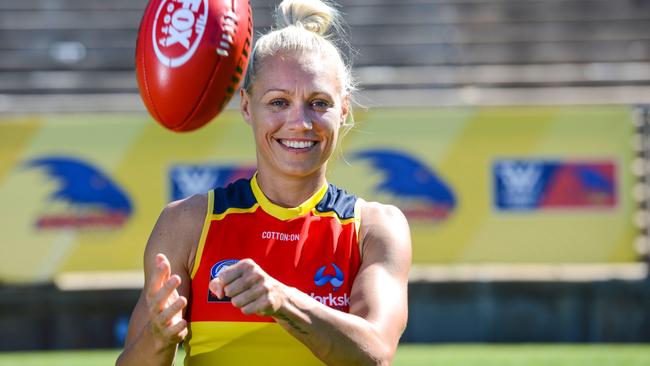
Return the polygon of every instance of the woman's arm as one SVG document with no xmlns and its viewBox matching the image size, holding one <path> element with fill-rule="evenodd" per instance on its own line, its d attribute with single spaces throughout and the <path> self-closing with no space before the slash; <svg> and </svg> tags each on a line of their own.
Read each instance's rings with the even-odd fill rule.
<svg viewBox="0 0 650 366">
<path fill-rule="evenodd" d="M 185 309 L 189 292 L 190 280 L 189 276 L 201 230 L 207 206 L 207 198 L 203 196 L 194 196 L 186 200 L 170 203 L 162 212 L 152 232 L 145 249 L 144 260 L 145 285 L 131 316 L 124 350 L 117 360 L 116 365 L 172 365 L 176 354 L 178 343 L 182 341 L 187 334 L 187 323 L 184 318 Z"/>
<path fill-rule="evenodd" d="M 390 364 L 407 321 L 407 284 L 411 258 L 410 232 L 404 215 L 395 207 L 374 203 L 363 203 L 361 235 L 363 242 L 363 254 L 361 266 L 351 290 L 350 314 L 331 309 L 296 289 L 288 287 L 269 276 L 253 260 L 244 260 L 222 272 L 219 277 L 211 282 L 210 287 L 219 297 L 230 296 L 233 304 L 247 314 L 271 315 L 291 334 L 307 346 L 323 362 L 333 365 L 386 365 Z"/>
</svg>

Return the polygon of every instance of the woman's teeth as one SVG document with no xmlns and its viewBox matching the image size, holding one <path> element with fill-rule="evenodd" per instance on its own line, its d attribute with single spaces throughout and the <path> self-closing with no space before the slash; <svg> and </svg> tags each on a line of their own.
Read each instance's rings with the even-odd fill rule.
<svg viewBox="0 0 650 366">
<path fill-rule="evenodd" d="M 280 140 L 281 143 L 285 146 L 296 149 L 302 149 L 312 147 L 317 142 L 313 141 L 305 141 L 285 140 Z"/>
</svg>

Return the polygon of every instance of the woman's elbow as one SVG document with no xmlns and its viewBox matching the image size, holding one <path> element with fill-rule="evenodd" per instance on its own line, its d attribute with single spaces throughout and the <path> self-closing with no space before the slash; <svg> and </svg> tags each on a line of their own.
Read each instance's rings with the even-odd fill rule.
<svg viewBox="0 0 650 366">
<path fill-rule="evenodd" d="M 377 366 L 390 366 L 396 351 L 396 347 L 391 346 L 382 344 L 382 345 L 375 347 L 370 354 L 368 365 Z"/>
</svg>

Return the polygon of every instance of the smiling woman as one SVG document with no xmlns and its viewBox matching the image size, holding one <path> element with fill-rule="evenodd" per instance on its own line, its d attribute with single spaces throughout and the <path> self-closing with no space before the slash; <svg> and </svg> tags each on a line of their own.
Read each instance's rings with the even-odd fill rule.
<svg viewBox="0 0 650 366">
<path fill-rule="evenodd" d="M 267 178 L 290 180 L 294 176 L 305 177 L 321 174 L 336 145 L 339 130 L 345 120 L 349 110 L 348 96 L 342 94 L 339 85 L 338 76 L 334 73 L 322 72 L 322 70 L 335 70 L 335 60 L 311 53 L 298 54 L 294 51 L 270 56 L 263 62 L 265 67 L 275 72 L 263 72 L 255 77 L 255 85 L 242 93 L 242 113 L 246 121 L 252 126 L 257 145 L 258 177 L 263 185 Z M 297 206 L 305 198 L 297 191 L 296 198 L 291 202 L 277 202 L 290 206 Z M 309 191 L 321 186 L 322 182 L 314 180 L 315 186 L 303 188 Z"/>
<path fill-rule="evenodd" d="M 145 253 L 145 286 L 132 316 L 124 350 L 117 362 L 121 365 L 170 365 L 174 360 L 179 342 L 184 341 L 185 365 L 241 364 L 289 365 L 336 364 L 390 364 L 407 321 L 407 280 L 411 257 L 410 232 L 403 214 L 395 207 L 363 200 L 327 182 L 326 167 L 342 129 L 349 125 L 351 93 L 354 89 L 348 66 L 334 43 L 339 27 L 337 10 L 318 0 L 284 0 L 277 9 L 278 28 L 258 39 L 241 93 L 241 114 L 251 127 L 256 144 L 257 170 L 254 176 L 166 206 L 151 235 Z"/>
</svg>

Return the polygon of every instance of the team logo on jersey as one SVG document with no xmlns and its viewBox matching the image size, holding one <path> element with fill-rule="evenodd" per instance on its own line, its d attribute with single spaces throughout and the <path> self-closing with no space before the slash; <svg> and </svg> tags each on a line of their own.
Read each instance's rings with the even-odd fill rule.
<svg viewBox="0 0 650 366">
<path fill-rule="evenodd" d="M 616 166 L 614 162 L 608 161 L 574 162 L 543 160 L 516 160 L 505 159 L 497 161 L 492 165 L 495 207 L 501 211 L 535 211 L 549 209 L 578 209 L 611 208 L 615 207 L 617 200 Z"/>
<path fill-rule="evenodd" d="M 353 154 L 353 158 L 366 160 L 370 162 L 371 166 L 383 174 L 381 181 L 374 189 L 379 194 L 388 194 L 395 205 L 401 208 L 405 215 L 411 219 L 419 219 L 432 220 L 438 222 L 446 219 L 457 205 L 455 195 L 450 187 L 434 170 L 414 156 L 400 151 L 385 149 L 372 149 L 358 152 Z"/>
<path fill-rule="evenodd" d="M 171 200 L 173 201 L 185 198 L 195 194 L 203 194 L 217 187 L 222 187 L 239 179 L 252 177 L 255 171 L 255 167 L 246 165 L 225 165 L 205 164 L 201 165 L 197 164 L 179 164 L 171 167 L 169 174 L 171 191 Z"/>
<path fill-rule="evenodd" d="M 231 266 L 237 263 L 240 260 L 234 259 L 230 259 L 226 260 L 223 260 L 216 263 L 211 267 L 210 274 L 210 281 L 216 278 L 222 271 Z M 226 297 L 219 299 L 216 295 L 215 296 L 209 288 L 208 291 L 208 302 L 230 302 L 230 298 Z"/>
<path fill-rule="evenodd" d="M 152 35 L 152 40 L 155 53 L 161 63 L 172 68 L 181 66 L 191 58 L 199 45 L 205 29 L 208 17 L 209 0 L 168 0 L 160 2 L 154 21 Z"/>
<path fill-rule="evenodd" d="M 331 264 L 335 272 L 334 276 L 333 274 L 324 274 L 328 266 L 323 266 L 318 269 L 314 277 L 314 283 L 318 286 L 323 286 L 328 283 L 332 285 L 334 293 L 342 285 L 344 281 L 344 274 L 336 264 L 332 263 Z"/>
<path fill-rule="evenodd" d="M 38 168 L 43 169 L 50 179 L 55 181 L 58 186 L 54 192 L 49 197 L 52 204 L 43 205 L 44 209 L 54 211 L 54 213 L 43 214 L 35 221 L 38 229 L 78 229 L 101 228 L 116 228 L 125 224 L 133 209 L 131 202 L 126 192 L 108 175 L 92 164 L 77 158 L 58 156 L 48 156 L 29 161 L 24 165 L 29 168 Z"/>
</svg>

